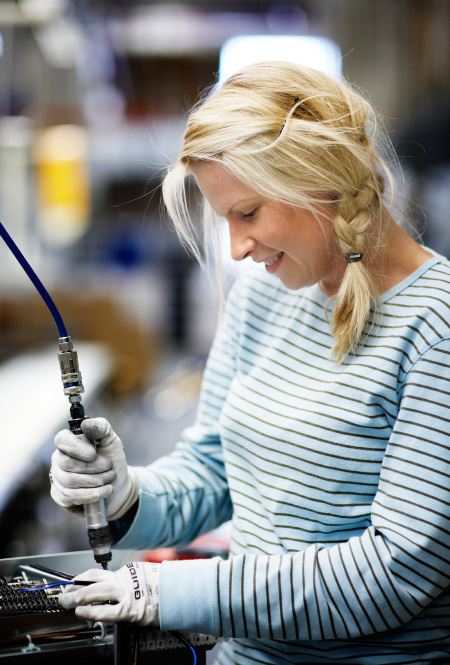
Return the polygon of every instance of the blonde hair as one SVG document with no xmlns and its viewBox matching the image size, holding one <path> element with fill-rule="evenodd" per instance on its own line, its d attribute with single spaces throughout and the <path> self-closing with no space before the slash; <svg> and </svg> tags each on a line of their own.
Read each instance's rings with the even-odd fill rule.
<svg viewBox="0 0 450 665">
<path fill-rule="evenodd" d="M 185 189 L 185 178 L 198 165 L 207 162 L 220 163 L 246 185 L 268 198 L 282 201 L 315 212 L 324 192 L 330 193 L 334 202 L 333 226 L 338 245 L 344 254 L 374 251 L 380 242 L 384 232 L 383 196 L 387 178 L 393 195 L 393 178 L 385 160 L 375 145 L 376 126 L 375 115 L 369 103 L 346 83 L 334 79 L 319 71 L 286 62 L 265 62 L 247 67 L 227 80 L 221 88 L 213 91 L 193 109 L 189 117 L 179 160 L 168 170 L 163 183 L 164 202 L 181 240 L 201 259 L 194 227 L 189 215 Z M 363 260 L 348 264 L 334 302 L 331 325 L 335 341 L 333 351 L 338 363 L 348 353 L 354 352 L 362 337 L 372 304 L 377 302 L 374 276 Z M 207 233 L 211 218 L 206 204 L 205 227 Z"/>
</svg>

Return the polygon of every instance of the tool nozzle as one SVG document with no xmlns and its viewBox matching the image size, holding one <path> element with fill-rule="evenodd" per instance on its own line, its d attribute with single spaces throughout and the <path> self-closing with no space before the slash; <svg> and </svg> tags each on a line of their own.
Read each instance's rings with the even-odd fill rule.
<svg viewBox="0 0 450 665">
<path fill-rule="evenodd" d="M 93 551 L 94 557 L 97 563 L 101 564 L 104 569 L 107 569 L 107 566 L 112 557 L 111 546 L 111 535 L 109 525 L 106 516 L 105 502 L 100 498 L 97 502 L 84 505 L 84 509 L 89 543 Z"/>
</svg>

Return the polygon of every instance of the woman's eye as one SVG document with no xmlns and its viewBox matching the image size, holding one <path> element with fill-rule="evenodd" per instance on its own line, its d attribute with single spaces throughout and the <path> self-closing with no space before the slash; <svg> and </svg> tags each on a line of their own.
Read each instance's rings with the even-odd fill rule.
<svg viewBox="0 0 450 665">
<path fill-rule="evenodd" d="M 258 210 L 258 208 L 256 208 L 254 209 L 248 213 L 243 214 L 243 218 L 253 218 L 256 214 Z"/>
</svg>

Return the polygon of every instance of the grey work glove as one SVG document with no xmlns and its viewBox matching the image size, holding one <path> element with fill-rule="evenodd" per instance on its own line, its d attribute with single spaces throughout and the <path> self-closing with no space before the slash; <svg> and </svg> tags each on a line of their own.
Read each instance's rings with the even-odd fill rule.
<svg viewBox="0 0 450 665">
<path fill-rule="evenodd" d="M 57 450 L 53 453 L 50 473 L 51 485 L 51 496 L 57 504 L 79 515 L 83 515 L 82 505 L 105 499 L 107 518 L 111 520 L 122 517 L 138 498 L 138 481 L 133 471 L 128 467 L 121 440 L 112 429 L 110 423 L 103 418 L 89 418 L 80 423 L 84 435 L 76 435 L 68 430 L 62 430 L 54 437 Z M 91 442 L 96 442 L 96 448 Z"/>
<path fill-rule="evenodd" d="M 130 562 L 115 572 L 98 569 L 92 569 L 74 578 L 74 585 L 59 596 L 59 604 L 66 609 L 75 608 L 76 615 L 81 618 L 94 621 L 134 622 L 142 626 L 159 627 L 159 572 L 160 564 L 144 562 Z M 88 586 L 77 586 L 76 582 L 84 580 L 95 582 Z"/>
</svg>

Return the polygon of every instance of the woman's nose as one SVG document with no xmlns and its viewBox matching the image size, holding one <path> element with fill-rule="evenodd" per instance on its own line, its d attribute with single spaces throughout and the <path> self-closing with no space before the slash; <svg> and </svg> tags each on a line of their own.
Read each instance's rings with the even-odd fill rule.
<svg viewBox="0 0 450 665">
<path fill-rule="evenodd" d="M 254 251 L 256 247 L 256 242 L 248 235 L 248 228 L 246 229 L 238 223 L 229 223 L 230 241 L 231 258 L 236 261 L 240 261 L 250 256 Z"/>
</svg>

